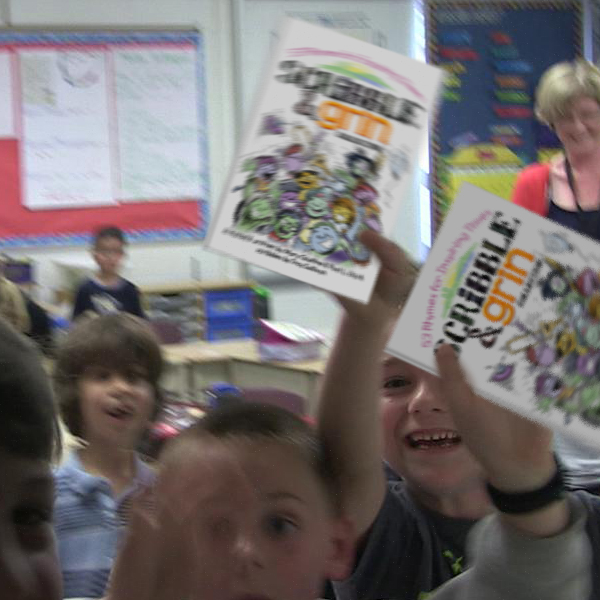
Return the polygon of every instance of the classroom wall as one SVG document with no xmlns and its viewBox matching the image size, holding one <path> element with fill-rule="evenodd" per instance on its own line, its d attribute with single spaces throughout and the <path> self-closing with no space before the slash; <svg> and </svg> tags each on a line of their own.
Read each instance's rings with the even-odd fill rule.
<svg viewBox="0 0 600 600">
<path fill-rule="evenodd" d="M 234 149 L 236 135 L 231 2 L 225 0 L 0 0 L 0 21 L 3 26 L 92 27 L 199 27 L 205 36 L 208 137 L 210 167 L 211 203 L 215 203 L 223 185 Z M 203 250 L 198 243 L 185 242 L 130 246 L 125 274 L 141 285 L 184 281 L 198 276 L 204 279 L 234 279 L 246 274 L 242 263 Z M 15 256 L 28 256 L 36 262 L 38 280 L 41 285 L 39 297 L 46 301 L 52 299 L 52 290 L 60 288 L 64 284 L 63 271 L 56 263 L 66 263 L 92 267 L 91 259 L 86 248 L 50 249 L 41 250 L 26 249 L 10 252 Z M 394 237 L 415 255 L 419 254 L 419 222 L 418 203 L 415 192 L 414 198 L 408 198 L 404 203 Z M 398 25 L 406 28 L 407 50 L 410 46 L 411 22 Z M 411 0 L 397 0 L 408 4 Z"/>
<path fill-rule="evenodd" d="M 101 0 L 3 0 L 0 16 L 5 26 L 92 27 L 198 27 L 204 32 L 207 67 L 205 80 L 208 94 L 209 150 L 212 196 L 221 188 L 233 152 L 234 136 L 233 83 L 230 2 L 220 0 Z M 205 251 L 195 242 L 181 242 L 131 246 L 125 271 L 139 284 L 186 281 L 198 274 L 198 270 L 193 268 L 194 259 L 199 265 L 199 275 L 206 279 L 235 278 L 240 275 L 240 263 Z M 38 279 L 42 288 L 53 289 L 61 286 L 63 270 L 56 263 L 72 263 L 84 266 L 92 264 L 86 248 L 51 249 L 40 251 L 23 249 L 19 254 L 31 257 L 36 261 Z"/>
</svg>

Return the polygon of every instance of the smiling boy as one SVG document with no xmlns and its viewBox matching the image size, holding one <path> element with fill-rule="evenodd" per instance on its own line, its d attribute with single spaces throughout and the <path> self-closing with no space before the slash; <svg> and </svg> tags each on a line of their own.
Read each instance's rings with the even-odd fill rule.
<svg viewBox="0 0 600 600">
<path fill-rule="evenodd" d="M 538 427 L 475 397 L 470 401 L 474 417 L 468 428 L 460 429 L 450 408 L 455 409 L 462 394 L 453 390 L 448 372 L 461 373 L 456 361 L 441 379 L 393 357 L 384 357 L 382 372 L 379 360 L 399 312 L 398 302 L 407 297 L 414 279 L 409 262 L 401 257 L 398 247 L 370 231 L 360 238 L 377 251 L 383 265 L 371 302 L 365 306 L 340 297 L 346 312 L 328 362 L 319 409 L 319 427 L 338 474 L 345 511 L 359 535 L 359 550 L 351 577 L 334 585 L 337 600 L 421 600 L 465 569 L 467 538 L 476 523 L 495 510 L 485 482 L 517 492 L 543 488 L 556 472 L 549 435 Z M 513 582 L 487 578 L 488 585 L 511 590 L 510 597 L 558 597 L 544 594 L 527 596 L 527 591 L 552 580 L 556 585 L 551 594 L 559 593 L 560 566 L 547 561 L 548 570 L 538 582 L 524 578 L 521 589 Z M 588 515 L 587 533 L 594 547 L 600 540 L 600 503 L 590 495 L 577 496 Z M 548 511 L 559 511 L 553 534 L 565 527 L 564 508 L 556 497 L 547 499 Z M 403 481 L 385 481 L 382 457 Z M 536 511 L 517 516 L 516 524 L 538 518 Z M 473 395 L 462 379 L 461 390 L 467 400 Z M 490 419 L 474 419 L 481 404 L 480 414 L 491 414 Z M 467 434 L 478 443 L 468 447 L 464 439 Z M 600 566 L 598 552 L 593 557 L 596 573 Z M 524 540 L 515 542 L 515 548 L 526 548 Z M 477 438 L 478 431 L 489 432 L 489 437 Z M 592 598 L 599 598 L 597 580 Z"/>
<path fill-rule="evenodd" d="M 72 328 L 58 352 L 55 373 L 56 390 L 62 418 L 70 433 L 83 441 L 81 448 L 74 450 L 56 473 L 56 508 L 55 529 L 57 533 L 65 597 L 100 597 L 104 592 L 114 557 L 126 523 L 131 496 L 141 488 L 151 484 L 154 478 L 152 470 L 137 456 L 136 450 L 160 406 L 158 383 L 162 369 L 162 358 L 156 337 L 144 321 L 126 313 L 115 313 L 84 320 Z"/>
<path fill-rule="evenodd" d="M 332 420 L 324 438 L 297 417 L 276 407 L 240 403 L 211 412 L 173 441 L 163 457 L 154 495 L 141 496 L 136 503 L 128 536 L 115 566 L 109 598 L 115 600 L 313 600 L 320 594 L 322 578 L 346 578 L 352 561 L 352 527 L 347 516 L 361 525 L 362 544 L 370 545 L 385 487 L 379 456 L 381 451 L 376 410 L 360 410 L 351 419 L 327 409 L 341 405 L 327 400 L 329 394 L 350 412 L 363 393 L 373 400 L 377 396 L 378 369 L 364 359 L 381 354 L 390 314 L 395 313 L 406 264 L 386 240 L 362 237 L 382 261 L 383 272 L 369 307 L 344 300 L 347 311 L 329 362 L 323 389 L 321 418 Z M 579 501 L 563 498 L 560 482 L 553 483 L 531 513 L 496 515 L 480 524 L 474 541 L 475 565 L 435 593 L 431 600 L 558 600 L 587 598 L 591 583 L 589 544 L 584 531 L 585 513 Z M 557 479 L 556 466 L 550 451 L 551 436 L 547 430 L 472 395 L 457 360 L 446 346 L 439 351 L 439 366 L 447 395 L 463 435 L 477 455 L 489 481 L 514 509 L 514 492 Z M 379 546 L 379 570 L 370 574 L 374 586 L 379 575 L 395 571 L 399 577 L 410 578 L 416 575 L 386 555 L 389 546 L 405 542 L 391 522 L 385 545 Z M 382 596 L 371 593 L 358 596 L 351 577 L 338 588 L 340 598 L 408 600 L 409 596 L 398 591 Z M 349 453 L 354 440 L 364 430 L 375 433 L 349 470 L 340 452 Z M 350 470 L 359 491 L 365 480 L 375 485 L 371 496 L 352 497 L 346 494 L 354 481 L 345 477 Z M 421 445 L 441 435 L 416 431 L 416 443 Z M 419 565 L 419 548 L 411 545 L 404 553 L 414 552 L 414 564 Z M 351 435 L 344 428 L 352 422 Z"/>
</svg>

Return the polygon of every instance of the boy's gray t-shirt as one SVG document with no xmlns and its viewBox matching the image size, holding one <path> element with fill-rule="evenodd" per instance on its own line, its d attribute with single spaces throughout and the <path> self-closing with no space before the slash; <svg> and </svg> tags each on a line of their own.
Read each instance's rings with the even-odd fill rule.
<svg viewBox="0 0 600 600">
<path fill-rule="evenodd" d="M 354 571 L 348 579 L 333 584 L 337 600 L 424 600 L 444 583 L 466 569 L 465 558 L 466 538 L 476 521 L 448 518 L 417 505 L 408 492 L 404 483 L 388 483 L 388 490 L 381 508 L 364 544 Z M 600 498 L 584 492 L 575 492 L 587 514 L 586 529 L 592 548 L 593 589 L 589 600 L 600 600 Z"/>
<path fill-rule="evenodd" d="M 347 580 L 332 583 L 337 600 L 424 600 L 429 593 L 465 569 L 464 558 L 467 535 L 476 521 L 450 518 L 426 509 L 415 503 L 403 482 L 389 482 L 387 492 L 377 517 L 370 530 L 353 573 Z"/>
<path fill-rule="evenodd" d="M 495 514 L 481 520 L 473 529 L 469 537 L 468 552 L 472 566 L 464 573 L 445 584 L 431 596 L 432 600 L 585 600 L 591 597 L 592 583 L 592 545 L 585 528 L 587 518 L 596 518 L 573 495 L 570 499 L 571 521 L 566 529 L 554 536 L 538 538 L 526 535 L 504 522 Z"/>
</svg>

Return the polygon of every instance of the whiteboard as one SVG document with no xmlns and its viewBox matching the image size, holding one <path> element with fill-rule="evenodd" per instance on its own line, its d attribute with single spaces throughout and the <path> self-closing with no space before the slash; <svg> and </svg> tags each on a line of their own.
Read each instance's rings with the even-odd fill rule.
<svg viewBox="0 0 600 600">
<path fill-rule="evenodd" d="M 235 5 L 236 35 L 237 76 L 240 93 L 240 111 L 243 118 L 249 115 L 253 100 L 260 84 L 263 67 L 277 42 L 277 30 L 283 17 L 288 16 L 313 23 L 402 54 L 409 55 L 412 41 L 405 33 L 412 30 L 413 11 L 412 2 L 404 0 L 316 0 L 237 0 Z"/>
</svg>

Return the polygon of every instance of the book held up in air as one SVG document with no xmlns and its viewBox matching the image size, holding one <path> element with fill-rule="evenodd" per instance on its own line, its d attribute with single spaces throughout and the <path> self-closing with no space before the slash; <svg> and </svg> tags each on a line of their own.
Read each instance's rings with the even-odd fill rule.
<svg viewBox="0 0 600 600">
<path fill-rule="evenodd" d="M 390 353 L 427 371 L 437 373 L 434 353 L 441 344 L 448 343 L 454 347 L 474 389 L 479 395 L 554 429 L 600 447 L 600 246 L 597 242 L 465 182 L 461 188 L 406 304 L 388 345 Z"/>
<path fill-rule="evenodd" d="M 366 303 L 369 299 L 379 267 L 377 260 L 360 242 L 360 233 L 367 228 L 390 235 L 403 197 L 408 194 L 411 176 L 418 165 L 419 151 L 425 140 L 426 125 L 435 107 L 442 76 L 441 69 L 323 27 L 287 18 L 279 31 L 280 42 L 260 85 L 258 98 L 207 237 L 207 248 Z"/>
</svg>

